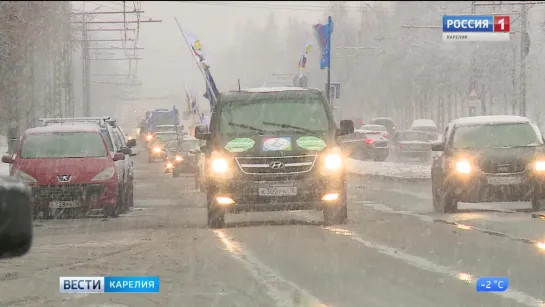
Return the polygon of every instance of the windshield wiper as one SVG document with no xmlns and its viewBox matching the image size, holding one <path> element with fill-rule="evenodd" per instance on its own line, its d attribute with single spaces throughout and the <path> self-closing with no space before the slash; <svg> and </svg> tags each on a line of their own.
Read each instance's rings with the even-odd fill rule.
<svg viewBox="0 0 545 307">
<path fill-rule="evenodd" d="M 283 128 L 290 128 L 309 133 L 316 135 L 318 135 L 319 134 L 315 131 L 305 128 L 288 124 L 281 124 L 270 122 L 264 122 L 262 124 L 264 125 L 268 125 L 275 126 Z"/>
<path fill-rule="evenodd" d="M 249 125 L 243 124 L 241 124 L 230 122 L 227 124 L 231 126 L 239 127 L 251 130 L 260 134 L 265 134 L 270 133 L 272 132 L 268 131 L 258 128 Z"/>
</svg>

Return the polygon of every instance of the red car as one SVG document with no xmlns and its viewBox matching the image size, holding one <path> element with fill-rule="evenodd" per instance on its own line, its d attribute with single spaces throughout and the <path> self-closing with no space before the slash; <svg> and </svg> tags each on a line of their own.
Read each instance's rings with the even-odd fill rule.
<svg viewBox="0 0 545 307">
<path fill-rule="evenodd" d="M 45 218 L 50 218 L 69 215 L 76 216 L 85 213 L 98 211 L 109 217 L 118 217 L 120 206 L 118 202 L 119 197 L 118 172 L 113 162 L 126 159 L 124 154 L 119 152 L 111 155 L 104 139 L 96 125 L 79 124 L 69 125 L 55 125 L 28 129 L 23 136 L 17 152 L 14 156 L 7 155 L 2 157 L 2 162 L 12 164 L 9 176 L 18 177 L 26 182 L 32 188 L 32 201 L 34 205 L 34 217 L 41 215 Z"/>
</svg>

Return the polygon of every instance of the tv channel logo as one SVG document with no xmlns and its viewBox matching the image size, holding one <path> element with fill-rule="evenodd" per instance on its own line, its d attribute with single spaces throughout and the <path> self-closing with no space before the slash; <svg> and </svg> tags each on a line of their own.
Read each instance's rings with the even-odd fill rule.
<svg viewBox="0 0 545 307">
<path fill-rule="evenodd" d="M 105 276 L 103 277 L 59 277 L 59 293 L 160 293 L 160 276 Z"/>
<path fill-rule="evenodd" d="M 468 15 L 458 15 L 454 16 L 443 16 L 442 24 L 443 32 L 443 41 L 448 41 L 452 42 L 459 41 L 489 41 L 504 42 L 510 40 L 510 16 L 490 16 L 486 15 L 482 16 Z"/>
</svg>

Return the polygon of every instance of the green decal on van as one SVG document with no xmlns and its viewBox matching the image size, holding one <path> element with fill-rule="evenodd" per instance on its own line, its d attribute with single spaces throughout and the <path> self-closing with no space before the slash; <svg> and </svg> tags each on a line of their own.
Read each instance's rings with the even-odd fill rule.
<svg viewBox="0 0 545 307">
<path fill-rule="evenodd" d="M 312 136 L 304 136 L 296 140 L 297 145 L 302 148 L 308 150 L 314 150 L 319 151 L 326 147 L 326 144 L 324 140 L 320 138 Z"/>
<path fill-rule="evenodd" d="M 255 141 L 249 138 L 237 138 L 230 141 L 226 144 L 225 149 L 229 151 L 230 152 L 243 152 L 252 148 L 254 147 Z"/>
</svg>

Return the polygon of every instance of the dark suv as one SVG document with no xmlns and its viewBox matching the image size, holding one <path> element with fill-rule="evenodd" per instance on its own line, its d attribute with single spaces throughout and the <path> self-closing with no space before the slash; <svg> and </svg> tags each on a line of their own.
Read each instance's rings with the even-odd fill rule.
<svg viewBox="0 0 545 307">
<path fill-rule="evenodd" d="M 264 88 L 228 92 L 220 94 L 210 122 L 210 129 L 203 124 L 196 127 L 196 138 L 208 141 L 201 149 L 205 153 L 204 184 L 207 195 L 208 225 L 213 228 L 225 227 L 225 212 L 298 210 L 311 209 L 323 210 L 324 219 L 327 224 L 344 223 L 347 218 L 347 176 L 345 170 L 345 160 L 338 146 L 337 136 L 353 133 L 354 129 L 352 121 L 340 121 L 340 130 L 336 126 L 325 96 L 318 89 L 298 88 Z"/>
<path fill-rule="evenodd" d="M 392 136 L 396 131 L 396 127 L 395 123 L 391 118 L 385 117 L 376 117 L 371 120 L 371 124 L 374 125 L 380 125 L 386 127 L 388 133 Z"/>
<path fill-rule="evenodd" d="M 439 212 L 447 213 L 456 211 L 458 202 L 531 201 L 533 210 L 541 210 L 545 196 L 545 161 L 544 140 L 537 126 L 524 117 L 514 116 L 478 116 L 458 119 L 451 122 L 444 133 L 443 140 L 432 143 L 432 150 L 443 152 L 439 156 L 434 158 L 431 171 L 433 203 L 434 209 Z"/>
</svg>

